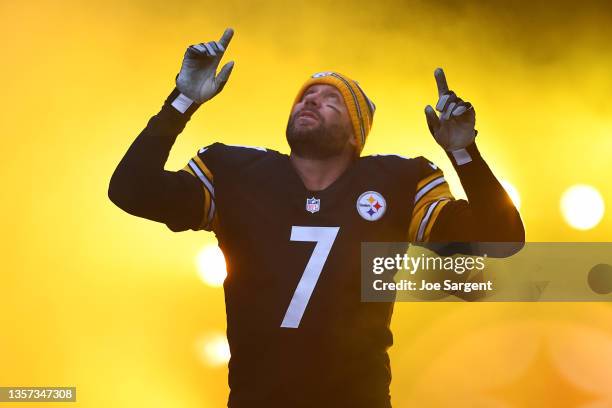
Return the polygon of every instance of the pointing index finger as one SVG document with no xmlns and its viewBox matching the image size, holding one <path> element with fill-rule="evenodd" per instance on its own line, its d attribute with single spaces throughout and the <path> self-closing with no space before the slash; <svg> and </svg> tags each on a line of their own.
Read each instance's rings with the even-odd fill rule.
<svg viewBox="0 0 612 408">
<path fill-rule="evenodd" d="M 434 72 L 434 76 L 436 80 L 438 91 L 439 96 L 441 96 L 449 91 L 446 79 L 444 72 L 441 68 L 437 68 Z"/>
<path fill-rule="evenodd" d="M 224 32 L 219 42 L 224 48 L 227 48 L 228 45 L 233 36 L 234 32 L 232 28 L 227 28 Z"/>
</svg>

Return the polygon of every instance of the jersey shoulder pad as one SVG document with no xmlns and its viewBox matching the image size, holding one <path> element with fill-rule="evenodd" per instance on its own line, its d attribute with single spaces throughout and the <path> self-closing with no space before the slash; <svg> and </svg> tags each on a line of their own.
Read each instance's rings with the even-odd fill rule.
<svg viewBox="0 0 612 408">
<path fill-rule="evenodd" d="M 366 162 L 373 163 L 377 165 L 391 168 L 396 167 L 400 167 L 404 166 L 412 161 L 413 159 L 409 157 L 397 154 L 375 154 L 368 156 L 364 156 L 360 159 Z"/>
<path fill-rule="evenodd" d="M 439 172 L 441 173 L 442 171 L 438 166 L 426 158 L 422 156 L 419 156 L 414 159 L 418 163 L 418 167 L 422 177 L 424 177 L 428 175 L 434 173 Z"/>
<path fill-rule="evenodd" d="M 414 177 L 419 172 L 419 165 L 416 159 L 397 154 L 373 154 L 373 155 L 361 157 L 366 165 L 375 167 L 378 171 L 382 171 L 394 177 L 401 176 L 402 178 L 407 177 Z"/>
<path fill-rule="evenodd" d="M 197 156 L 210 168 L 213 173 L 219 170 L 243 169 L 253 163 L 277 152 L 263 147 L 232 145 L 216 142 L 208 146 L 199 149 Z"/>
<path fill-rule="evenodd" d="M 384 160 L 388 158 L 389 159 L 393 160 L 398 159 L 406 160 L 410 160 L 413 158 L 398 154 L 383 154 L 377 153 L 379 154 L 374 154 L 368 157 L 378 158 L 376 159 Z"/>
</svg>

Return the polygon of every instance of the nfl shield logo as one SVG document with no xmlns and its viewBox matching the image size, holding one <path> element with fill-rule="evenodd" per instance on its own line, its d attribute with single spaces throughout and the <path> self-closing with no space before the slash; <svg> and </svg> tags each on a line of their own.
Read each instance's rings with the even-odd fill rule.
<svg viewBox="0 0 612 408">
<path fill-rule="evenodd" d="M 312 213 L 318 212 L 320 209 L 320 199 L 317 199 L 313 197 L 311 198 L 307 198 L 306 201 L 306 211 L 308 211 Z"/>
</svg>

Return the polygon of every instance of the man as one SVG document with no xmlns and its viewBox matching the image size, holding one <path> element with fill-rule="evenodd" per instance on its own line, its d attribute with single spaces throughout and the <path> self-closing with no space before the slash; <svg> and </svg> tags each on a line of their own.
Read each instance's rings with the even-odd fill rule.
<svg viewBox="0 0 612 408">
<path fill-rule="evenodd" d="M 233 146 L 217 143 L 201 149 L 182 171 L 172 172 L 163 169 L 173 143 L 197 108 L 220 92 L 229 78 L 234 62 L 226 63 L 216 76 L 215 72 L 234 32 L 228 28 L 220 40 L 188 47 L 174 90 L 161 109 L 133 143 L 113 174 L 108 195 L 117 206 L 132 214 L 164 223 L 173 231 L 202 230 L 214 231 L 228 263 L 228 274 L 224 284 L 231 359 L 229 365 L 229 407 L 390 407 L 389 385 L 391 377 L 387 348 L 393 343 L 389 325 L 393 304 L 360 302 L 360 242 L 503 241 L 524 242 L 524 229 L 518 212 L 476 149 L 475 109 L 448 90 L 442 69 L 436 70 L 440 118 L 429 105 L 425 111 L 429 128 L 438 143 L 447 151 L 470 200 L 454 200 L 439 168 L 422 157 L 410 159 L 395 155 L 359 157 L 372 124 L 375 107 L 358 83 L 339 73 L 325 72 L 313 75 L 299 91 L 290 114 L 286 135 L 291 151 L 289 156 L 268 149 Z"/>
</svg>

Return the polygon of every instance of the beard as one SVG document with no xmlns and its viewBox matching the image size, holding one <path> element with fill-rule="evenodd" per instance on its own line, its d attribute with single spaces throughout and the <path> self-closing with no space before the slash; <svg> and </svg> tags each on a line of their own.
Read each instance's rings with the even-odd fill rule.
<svg viewBox="0 0 612 408">
<path fill-rule="evenodd" d="M 317 111 L 307 110 L 317 116 L 318 120 L 318 124 L 314 126 L 300 126 L 296 123 L 298 115 L 304 110 L 296 112 L 290 116 L 286 131 L 286 137 L 292 152 L 298 156 L 303 158 L 316 159 L 324 159 L 339 155 L 343 152 L 351 135 L 351 130 L 346 126 L 339 124 L 327 124 L 322 116 Z"/>
</svg>

